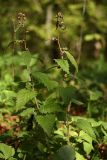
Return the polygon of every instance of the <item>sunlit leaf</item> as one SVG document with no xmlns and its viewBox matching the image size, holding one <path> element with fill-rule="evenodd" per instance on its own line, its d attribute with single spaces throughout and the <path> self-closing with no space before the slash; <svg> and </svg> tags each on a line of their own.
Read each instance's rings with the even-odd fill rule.
<svg viewBox="0 0 107 160">
<path fill-rule="evenodd" d="M 69 74 L 69 64 L 67 60 L 61 59 L 55 59 L 55 63 L 56 61 L 59 66 L 60 66 L 62 70 Z"/>
<path fill-rule="evenodd" d="M 78 66 L 76 61 L 72 55 L 73 54 L 71 54 L 67 51 L 65 51 L 65 53 L 67 56 L 67 57 L 73 66 L 75 67 L 76 71 L 77 73 L 78 71 Z"/>
<path fill-rule="evenodd" d="M 26 103 L 33 99 L 36 95 L 35 91 L 33 91 L 25 89 L 21 89 L 17 94 L 16 101 L 16 110 L 18 110 L 22 108 Z"/>
<path fill-rule="evenodd" d="M 14 148 L 12 148 L 12 147 L 7 145 L 3 143 L 0 143 L 0 149 L 1 155 L 0 153 L 0 158 L 2 158 L 6 160 L 13 156 L 14 156 L 15 152 Z"/>
</svg>

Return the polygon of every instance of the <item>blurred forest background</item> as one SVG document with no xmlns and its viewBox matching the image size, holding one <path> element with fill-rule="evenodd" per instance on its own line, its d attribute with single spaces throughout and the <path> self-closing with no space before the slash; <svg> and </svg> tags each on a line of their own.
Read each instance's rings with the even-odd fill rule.
<svg viewBox="0 0 107 160">
<path fill-rule="evenodd" d="M 69 48 L 76 57 L 78 53 L 78 48 L 80 40 L 81 29 L 82 27 L 83 36 L 82 47 L 83 57 L 94 58 L 98 58 L 102 53 L 107 59 L 107 19 L 106 21 L 107 13 L 107 0 L 87 0 L 86 5 L 86 10 L 83 16 L 83 8 L 85 4 L 85 0 L 49 0 L 13 0 L 0 0 L 0 54 L 4 51 L 12 40 L 12 29 L 13 31 L 12 21 L 19 12 L 25 13 L 27 20 L 27 29 L 29 32 L 27 38 L 28 47 L 33 54 L 35 52 L 41 54 L 45 58 L 45 62 L 47 62 L 47 57 L 52 57 L 54 53 L 52 44 L 50 39 L 54 36 L 55 28 L 55 16 L 59 11 L 63 13 L 64 18 L 64 22 L 66 26 L 66 30 L 62 34 L 62 42 L 63 46 Z"/>
</svg>

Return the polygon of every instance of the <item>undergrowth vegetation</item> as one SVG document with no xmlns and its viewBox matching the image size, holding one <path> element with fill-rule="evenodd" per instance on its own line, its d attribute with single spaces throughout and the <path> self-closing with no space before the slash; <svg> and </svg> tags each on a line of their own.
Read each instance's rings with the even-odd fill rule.
<svg viewBox="0 0 107 160">
<path fill-rule="evenodd" d="M 3 53 L 0 57 L 0 74 L 1 78 L 0 83 L 0 159 L 7 160 L 81 160 L 107 160 L 107 84 L 107 62 L 102 54 L 97 59 L 90 59 L 90 62 L 84 63 L 85 59 L 80 60 L 82 50 L 81 46 L 82 44 L 83 28 L 80 27 L 81 32 L 80 43 L 78 47 L 78 51 L 79 55 L 74 57 L 74 55 L 70 49 L 66 47 L 66 39 L 63 40 L 63 35 L 67 33 L 67 27 L 62 13 L 58 12 L 54 19 L 54 30 L 52 27 L 53 36 L 50 40 L 57 48 L 57 52 L 54 53 L 54 57 L 51 61 L 44 64 L 44 59 L 45 55 L 43 56 L 31 52 L 27 44 L 27 37 L 29 34 L 27 23 L 27 16 L 23 13 L 19 13 L 12 21 L 12 40 L 5 49 Z M 85 36 L 86 42 L 96 39 L 100 42 L 101 38 L 98 33 Z"/>
</svg>

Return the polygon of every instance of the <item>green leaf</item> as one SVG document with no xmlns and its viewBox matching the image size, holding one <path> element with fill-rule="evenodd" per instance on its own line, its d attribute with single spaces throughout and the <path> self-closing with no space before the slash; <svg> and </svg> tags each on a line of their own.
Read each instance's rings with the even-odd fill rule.
<svg viewBox="0 0 107 160">
<path fill-rule="evenodd" d="M 85 133 L 82 129 L 79 134 L 79 138 L 80 138 L 85 141 L 91 144 L 92 144 L 92 138 L 89 134 Z"/>
<path fill-rule="evenodd" d="M 16 101 L 16 109 L 18 110 L 22 108 L 22 107 L 26 105 L 26 103 L 33 99 L 34 98 L 36 94 L 35 91 L 33 91 L 25 89 L 21 89 L 17 94 Z"/>
<path fill-rule="evenodd" d="M 40 112 L 43 113 L 49 113 L 62 112 L 63 111 L 61 107 L 55 100 L 56 99 L 49 98 L 49 100 L 48 98 L 40 108 Z"/>
<path fill-rule="evenodd" d="M 102 97 L 103 96 L 102 92 L 98 91 L 89 91 L 90 99 L 91 101 L 95 101 Z"/>
<path fill-rule="evenodd" d="M 0 143 L 0 152 L 3 154 L 0 154 L 0 158 L 4 158 L 2 157 L 3 155 L 5 160 L 6 158 L 6 160 L 13 156 L 14 156 L 15 152 L 14 148 L 12 148 L 12 147 L 7 145 L 3 143 Z"/>
<path fill-rule="evenodd" d="M 75 67 L 77 73 L 78 71 L 78 66 L 76 61 L 72 55 L 67 51 L 65 51 L 65 53 L 67 56 L 67 57 L 73 66 Z"/>
<path fill-rule="evenodd" d="M 84 151 L 85 151 L 88 156 L 90 153 L 93 149 L 93 148 L 92 144 L 87 142 L 83 142 Z"/>
<path fill-rule="evenodd" d="M 78 93 L 76 88 L 72 86 L 68 86 L 70 87 L 60 87 L 58 90 L 60 98 L 61 97 L 65 104 L 68 104 L 71 100 L 72 102 L 72 98 L 74 100 L 76 96 L 77 98 L 77 93 Z"/>
<path fill-rule="evenodd" d="M 61 147 L 56 154 L 54 160 L 75 160 L 75 152 L 74 148 L 70 145 L 66 145 L 62 147 Z"/>
<path fill-rule="evenodd" d="M 56 88 L 58 85 L 59 84 L 55 81 L 51 80 L 49 76 L 47 74 L 39 72 L 35 72 L 37 73 L 34 75 L 38 80 L 40 82 L 43 84 L 44 84 L 44 87 L 45 85 L 48 89 L 49 90 Z"/>
<path fill-rule="evenodd" d="M 18 160 L 16 158 L 10 157 L 9 160 Z"/>
<path fill-rule="evenodd" d="M 55 121 L 55 115 L 50 114 L 48 115 L 38 115 L 36 118 L 36 119 L 38 123 L 43 129 L 47 134 L 49 136 L 51 133 L 53 129 Z"/>
<path fill-rule="evenodd" d="M 30 77 L 30 71 L 28 69 L 24 69 L 21 74 L 20 76 L 22 81 L 24 82 L 28 82 Z"/>
<path fill-rule="evenodd" d="M 21 54 L 20 57 L 20 64 L 23 65 L 29 66 L 31 61 L 32 56 L 31 55 L 29 51 L 24 51 L 22 52 L 18 52 Z"/>
<path fill-rule="evenodd" d="M 24 111 L 22 111 L 20 115 L 22 116 L 20 117 L 27 117 L 34 113 L 34 108 L 29 108 L 25 109 Z"/>
<path fill-rule="evenodd" d="M 76 152 L 76 160 L 87 160 L 82 156 L 84 155 L 79 154 L 81 153 Z"/>
<path fill-rule="evenodd" d="M 87 120 L 91 123 L 92 127 L 97 127 L 102 125 L 102 122 L 100 121 L 95 121 L 95 120 L 91 118 Z M 107 124 L 106 123 L 106 125 L 107 125 Z"/>
<path fill-rule="evenodd" d="M 77 126 L 89 135 L 94 139 L 96 139 L 96 136 L 92 127 L 90 123 L 91 122 L 86 121 L 88 120 L 82 119 L 78 119 L 76 123 Z"/>
<path fill-rule="evenodd" d="M 16 93 L 14 91 L 8 90 L 3 90 L 2 94 L 3 92 L 7 98 L 11 98 L 16 97 Z"/>
<path fill-rule="evenodd" d="M 55 59 L 55 63 L 56 61 L 59 66 L 60 66 L 62 70 L 69 74 L 69 64 L 67 60 L 61 59 Z"/>
<path fill-rule="evenodd" d="M 3 159 L 5 158 L 3 154 L 1 152 L 0 154 L 0 158 Z"/>
<path fill-rule="evenodd" d="M 106 131 L 107 129 L 107 122 L 102 122 L 102 126 L 103 126 Z"/>
</svg>

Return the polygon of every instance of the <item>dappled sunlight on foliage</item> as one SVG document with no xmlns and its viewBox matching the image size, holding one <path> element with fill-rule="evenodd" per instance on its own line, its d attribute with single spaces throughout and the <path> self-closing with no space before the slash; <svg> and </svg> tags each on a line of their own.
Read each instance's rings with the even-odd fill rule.
<svg viewBox="0 0 107 160">
<path fill-rule="evenodd" d="M 1 0 L 0 11 L 0 66 L 0 159 L 3 160 L 72 160 L 107 160 L 107 19 L 107 1 L 87 0 L 56 0 L 52 1 L 46 0 L 43 1 L 35 0 L 14 1 L 10 0 L 7 1 Z"/>
</svg>

